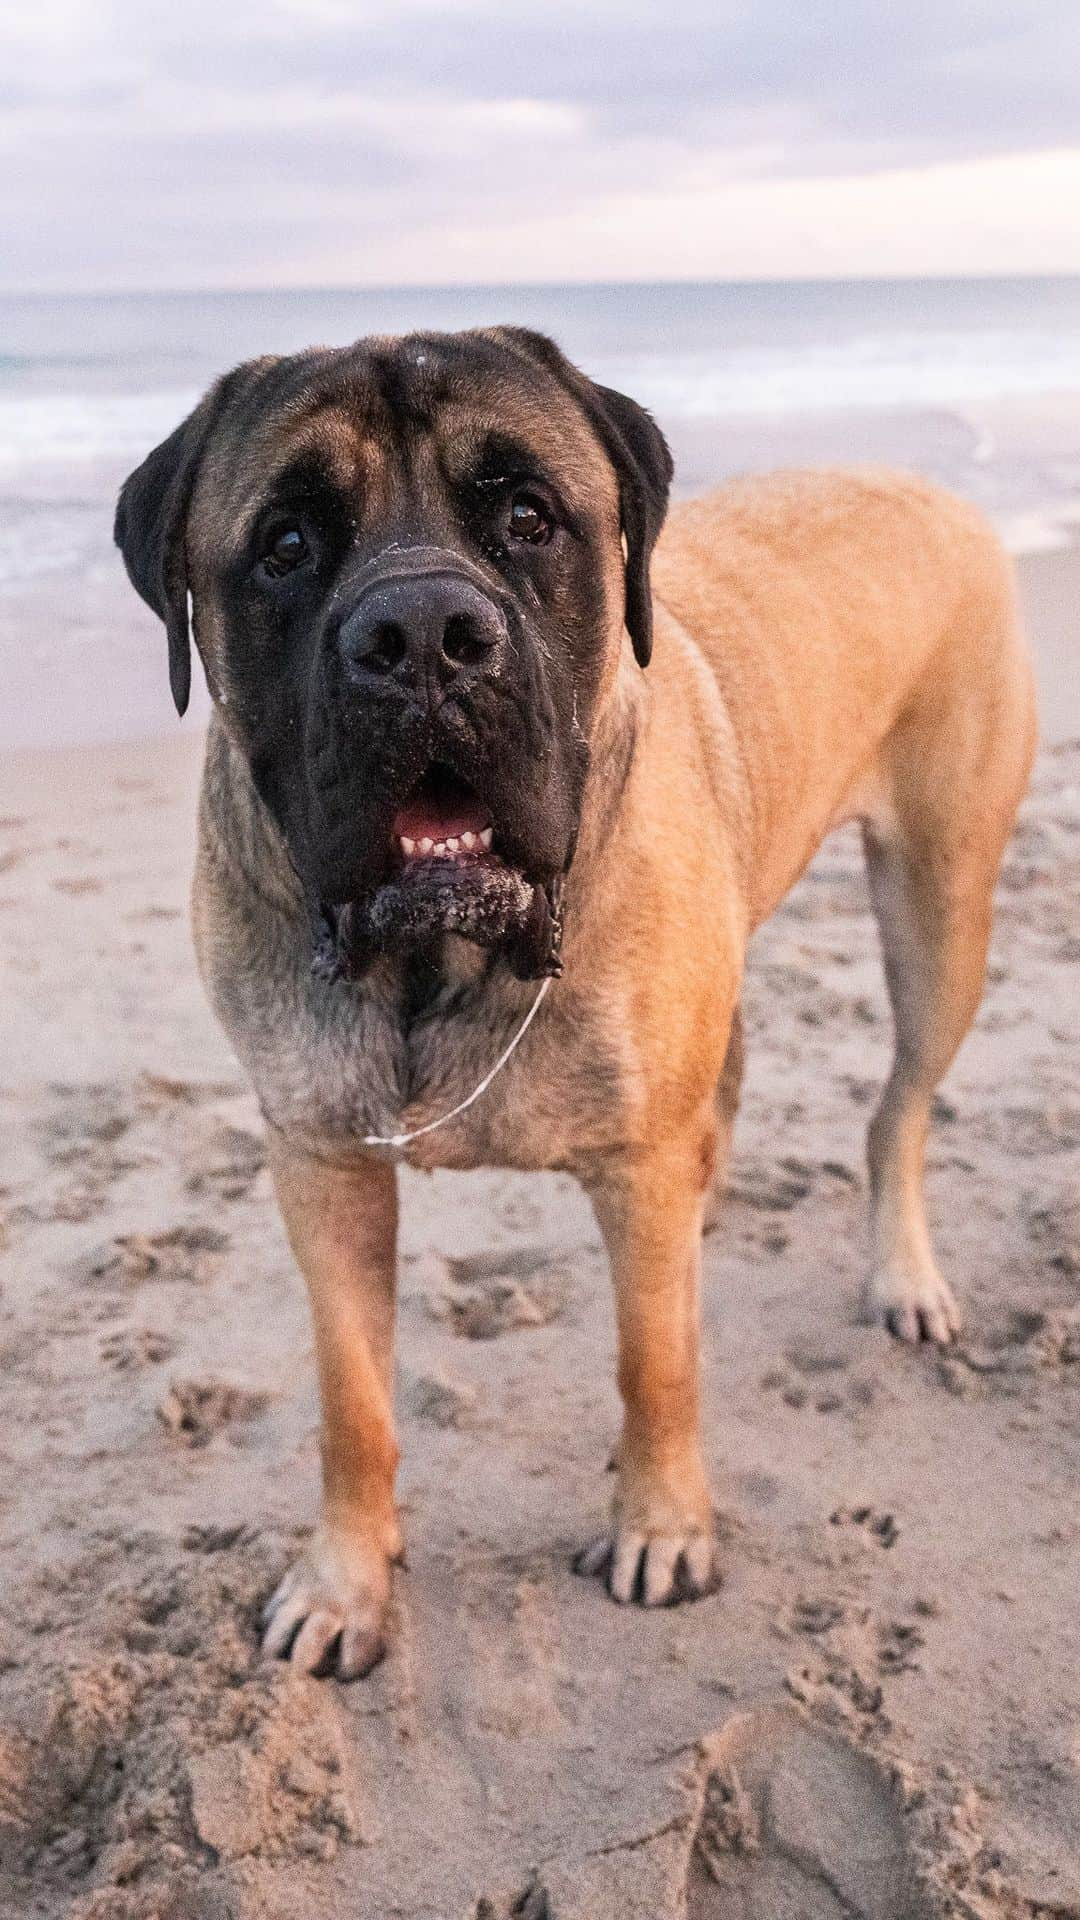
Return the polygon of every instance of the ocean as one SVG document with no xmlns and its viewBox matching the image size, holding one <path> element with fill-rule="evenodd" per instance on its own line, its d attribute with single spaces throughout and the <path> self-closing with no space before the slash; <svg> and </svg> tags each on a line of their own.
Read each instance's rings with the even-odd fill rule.
<svg viewBox="0 0 1080 1920">
<path fill-rule="evenodd" d="M 587 372 L 652 407 L 673 442 L 679 489 L 693 492 L 739 471 L 840 459 L 883 460 L 917 468 L 982 504 L 1017 551 L 1067 545 L 1080 519 L 1080 278 L 939 281 L 621 285 L 0 298 L 0 745 L 122 737 L 170 725 L 160 659 L 150 657 L 153 624 L 127 593 L 111 539 L 112 502 L 123 475 L 184 415 L 215 374 L 248 355 L 347 342 L 365 333 L 513 322 L 549 331 Z"/>
</svg>

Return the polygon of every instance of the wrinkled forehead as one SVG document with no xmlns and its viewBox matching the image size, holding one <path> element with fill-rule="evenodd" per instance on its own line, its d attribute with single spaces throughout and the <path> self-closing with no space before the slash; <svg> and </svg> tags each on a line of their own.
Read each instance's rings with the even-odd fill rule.
<svg viewBox="0 0 1080 1920">
<path fill-rule="evenodd" d="M 439 480 L 452 489 L 499 468 L 548 481 L 580 521 L 618 524 L 615 474 L 581 406 L 555 376 L 482 336 L 412 335 L 400 339 L 370 340 L 342 350 L 318 350 L 257 366 L 223 417 L 206 456 L 195 497 L 194 544 L 235 551 L 243 547 L 259 514 L 293 482 L 314 477 L 344 497 L 360 519 L 383 516 L 407 497 L 422 508 Z"/>
</svg>

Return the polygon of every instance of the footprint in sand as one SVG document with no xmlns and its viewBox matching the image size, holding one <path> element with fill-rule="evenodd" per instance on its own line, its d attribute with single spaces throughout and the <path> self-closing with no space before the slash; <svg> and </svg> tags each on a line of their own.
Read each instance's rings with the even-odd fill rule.
<svg viewBox="0 0 1080 1920">
<path fill-rule="evenodd" d="M 1080 1105 L 1068 1098 L 1050 1104 L 1013 1105 L 992 1110 L 984 1119 L 975 1123 L 979 1134 L 1012 1155 L 1033 1158 L 1046 1154 L 1073 1153 L 1080 1145 Z"/>
<path fill-rule="evenodd" d="M 79 1084 L 52 1082 L 47 1090 L 56 1103 L 56 1110 L 39 1129 L 44 1154 L 52 1164 L 68 1164 L 86 1157 L 107 1157 L 108 1151 L 130 1128 L 134 1120 L 127 1088 L 118 1082 L 98 1082 Z"/>
<path fill-rule="evenodd" d="M 707 1777 L 686 1886 L 686 1920 L 929 1920 L 931 1910 L 909 1855 L 899 1808 L 875 1763 L 842 1740 L 814 1728 L 790 1709 L 778 1707 L 736 1717 L 705 1746 Z"/>
<path fill-rule="evenodd" d="M 432 1317 L 444 1322 L 460 1337 L 476 1340 L 493 1339 L 509 1331 L 544 1326 L 561 1315 L 568 1296 L 570 1281 L 566 1267 L 554 1264 L 550 1250 L 543 1248 L 526 1248 L 479 1254 L 464 1258 L 449 1258 L 444 1262 L 450 1287 L 428 1304 Z"/>
<path fill-rule="evenodd" d="M 249 1421 L 265 1410 L 273 1396 L 266 1390 L 254 1388 L 242 1382 L 215 1377 L 200 1379 L 176 1379 L 171 1383 L 167 1393 L 157 1409 L 158 1418 L 172 1436 L 182 1444 L 192 1447 L 203 1447 L 222 1429 Z"/>
<path fill-rule="evenodd" d="M 223 1125 L 218 1128 L 209 1144 L 201 1150 L 186 1183 L 188 1191 L 196 1195 L 212 1194 L 226 1200 L 238 1200 L 246 1197 L 266 1162 L 266 1149 L 262 1137 L 245 1129 L 230 1125 Z"/>
<path fill-rule="evenodd" d="M 734 1204 L 769 1213 L 790 1211 L 811 1192 L 813 1170 L 800 1163 L 786 1162 L 779 1167 L 758 1163 L 744 1163 L 737 1166 L 728 1186 L 728 1198 Z"/>
<path fill-rule="evenodd" d="M 417 1376 L 410 1382 L 405 1398 L 408 1408 L 418 1419 L 441 1430 L 461 1430 L 475 1424 L 479 1395 L 478 1390 L 469 1383 L 453 1379 L 439 1370 Z"/>
<path fill-rule="evenodd" d="M 965 1339 L 938 1357 L 938 1373 L 943 1385 L 958 1398 L 987 1390 L 1010 1398 L 1030 1389 L 1042 1378 L 1054 1379 L 1061 1383 L 1080 1380 L 1080 1307 L 1073 1306 L 1057 1309 L 1013 1308 L 1004 1323 L 988 1329 L 981 1340 Z"/>
<path fill-rule="evenodd" d="M 92 1283 L 137 1285 L 149 1280 L 204 1284 L 212 1277 L 229 1245 L 229 1236 L 219 1229 L 197 1224 L 171 1228 L 156 1234 L 134 1233 L 117 1237 L 95 1252 L 82 1264 L 78 1277 Z"/>
<path fill-rule="evenodd" d="M 1043 1191 L 1025 1193 L 1022 1202 L 1022 1211 L 1027 1232 L 1050 1268 L 1067 1279 L 1080 1279 L 1080 1182 L 1073 1188 L 1069 1186 L 1049 1195 Z"/>
<path fill-rule="evenodd" d="M 175 1349 L 175 1343 L 169 1336 L 151 1328 L 141 1327 L 131 1329 L 106 1337 L 101 1344 L 101 1353 L 104 1361 L 120 1372 L 159 1364 L 171 1357 Z"/>
<path fill-rule="evenodd" d="M 899 1536 L 899 1526 L 892 1512 L 879 1512 L 869 1505 L 851 1507 L 844 1505 L 834 1510 L 830 1516 L 831 1525 L 840 1526 L 853 1526 L 865 1530 L 882 1548 L 891 1549 Z"/>
</svg>

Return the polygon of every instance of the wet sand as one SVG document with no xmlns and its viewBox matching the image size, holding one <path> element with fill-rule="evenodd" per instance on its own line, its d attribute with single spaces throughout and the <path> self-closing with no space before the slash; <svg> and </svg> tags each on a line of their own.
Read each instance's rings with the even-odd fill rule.
<svg viewBox="0 0 1080 1920">
<path fill-rule="evenodd" d="M 0 760 L 0 931 L 6 980 L 0 1094 L 3 1425 L 0 1441 L 0 1913 L 39 1920 L 541 1920 L 894 1920 L 949 1915 L 1008 1920 L 1080 1914 L 1080 995 L 1080 739 L 1067 685 L 1077 562 L 1071 553 L 1027 563 L 1051 736 L 1005 866 L 986 1002 L 939 1100 L 928 1188 L 940 1255 L 967 1313 L 962 1343 L 946 1357 L 901 1351 L 854 1320 L 864 1252 L 863 1132 L 889 1053 L 889 1022 L 855 837 L 838 836 L 754 945 L 747 989 L 748 1069 L 726 1217 L 706 1246 L 703 1357 L 707 1443 L 721 1515 L 725 1584 L 697 1607 L 649 1615 L 617 1608 L 569 1569 L 604 1508 L 617 1415 L 607 1274 L 589 1207 L 566 1179 L 406 1174 L 398 1361 L 408 1570 L 398 1579 L 393 1651 L 369 1682 L 339 1690 L 259 1659 L 255 1615 L 312 1520 L 318 1483 L 313 1365 L 307 1310 L 271 1198 L 255 1106 L 200 996 L 185 923 L 199 741 L 192 736 Z"/>
</svg>

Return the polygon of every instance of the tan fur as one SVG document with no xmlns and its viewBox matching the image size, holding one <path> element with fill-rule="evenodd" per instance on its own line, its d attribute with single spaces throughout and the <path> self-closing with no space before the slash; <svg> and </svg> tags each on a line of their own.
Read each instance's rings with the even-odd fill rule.
<svg viewBox="0 0 1080 1920">
<path fill-rule="evenodd" d="M 413 1165 L 569 1167 L 591 1192 L 612 1260 L 625 1417 L 612 1528 L 582 1556 L 582 1570 L 606 1573 L 613 1597 L 655 1603 L 706 1590 L 711 1578 L 711 1517 L 697 1421 L 697 1296 L 702 1218 L 726 1156 L 742 1068 L 737 1006 L 747 938 L 795 881 L 832 825 L 862 820 L 897 1029 L 896 1061 L 870 1134 L 873 1258 L 866 1308 L 906 1338 L 948 1339 L 957 1313 L 932 1257 L 923 1213 L 922 1161 L 933 1091 L 970 1024 L 981 992 L 994 879 L 1035 748 L 1031 673 L 1017 627 L 1010 568 L 995 538 L 975 512 L 912 478 L 884 473 L 778 474 L 676 508 L 654 554 L 655 658 L 644 676 L 616 631 L 593 741 L 593 773 L 567 899 L 566 970 L 509 1067 L 469 1115 L 408 1151 Z M 255 1078 L 273 1132 L 275 1180 L 293 1245 L 311 1291 L 323 1399 L 324 1523 L 314 1549 L 270 1604 L 267 1642 L 304 1666 L 356 1674 L 377 1658 L 395 1533 L 390 1376 L 394 1220 L 393 1171 L 356 1143 L 356 1099 L 346 1100 L 341 1034 L 319 1027 L 298 973 L 273 992 L 261 1035 L 249 999 L 238 1013 L 236 978 L 254 979 L 270 935 L 257 894 L 277 888 L 288 912 L 288 876 L 220 725 L 211 744 L 196 906 L 200 953 L 212 996 Z M 506 980 L 489 1004 L 449 1016 L 407 1078 L 424 1090 L 402 1111 L 365 1109 L 406 1129 L 436 1117 L 472 1090 L 536 991 Z M 363 1007 L 363 1044 L 394 1087 L 395 1042 L 376 978 Z"/>
</svg>

